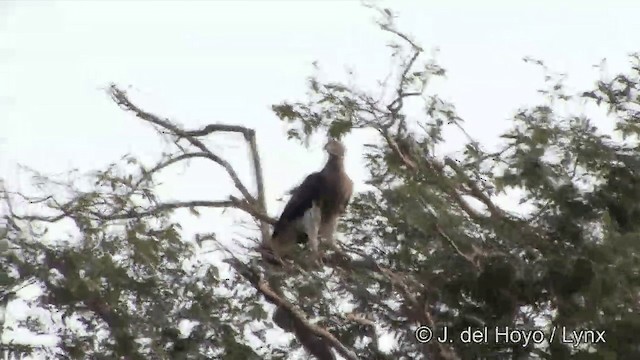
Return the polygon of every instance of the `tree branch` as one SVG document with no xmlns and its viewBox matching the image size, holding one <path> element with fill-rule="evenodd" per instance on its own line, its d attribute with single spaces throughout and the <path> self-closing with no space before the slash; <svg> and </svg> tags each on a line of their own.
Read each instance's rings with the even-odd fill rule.
<svg viewBox="0 0 640 360">
<path fill-rule="evenodd" d="M 195 201 L 182 201 L 162 203 L 150 209 L 143 211 L 129 211 L 122 213 L 118 213 L 107 215 L 102 214 L 98 212 L 92 211 L 89 213 L 102 220 L 114 220 L 134 218 L 142 218 L 156 215 L 161 212 L 183 208 L 208 207 L 211 208 L 221 208 L 232 207 L 234 206 L 233 202 L 229 200 L 225 201 L 211 201 L 197 200 Z"/>
<path fill-rule="evenodd" d="M 245 132 L 245 137 L 249 143 L 250 151 L 252 155 L 254 168 L 254 172 L 256 179 L 256 183 L 258 194 L 258 204 L 262 212 L 266 214 L 267 213 L 264 184 L 261 161 L 257 146 L 255 131 L 251 130 L 248 134 Z M 264 242 L 270 237 L 268 223 L 262 219 L 260 229 L 261 227 L 262 238 Z"/>
<path fill-rule="evenodd" d="M 97 211 L 88 211 L 92 216 L 100 220 L 118 220 L 154 216 L 161 212 L 183 208 L 194 208 L 198 207 L 219 208 L 236 208 L 244 211 L 253 217 L 258 219 L 268 224 L 275 224 L 276 220 L 261 212 L 252 205 L 247 202 L 231 196 L 229 200 L 209 201 L 204 200 L 190 201 L 182 201 L 162 203 L 147 210 L 141 211 L 128 211 L 121 213 L 107 214 L 103 214 Z M 54 223 L 70 216 L 74 209 L 70 208 L 69 210 L 57 209 L 62 211 L 62 213 L 54 216 L 30 215 L 21 216 L 14 214 L 13 217 L 19 220 L 32 221 L 38 221 Z"/>
<path fill-rule="evenodd" d="M 379 338 L 376 332 L 376 323 L 361 316 L 351 313 L 346 315 L 346 319 L 350 321 L 354 322 L 360 325 L 365 328 L 368 334 L 371 339 L 371 347 L 377 359 L 383 360 L 390 359 L 390 357 L 382 352 L 379 348 Z"/>
<path fill-rule="evenodd" d="M 277 308 L 287 312 L 287 316 L 294 321 L 310 334 L 320 337 L 329 344 L 341 355 L 346 359 L 351 360 L 358 360 L 356 354 L 344 345 L 328 331 L 307 321 L 303 312 L 285 299 L 278 295 L 260 275 L 253 269 L 242 263 L 238 259 L 233 259 L 230 263 L 239 273 L 253 285 L 255 289 L 265 297 L 268 301 L 277 306 Z"/>
<path fill-rule="evenodd" d="M 141 110 L 129 102 L 125 102 L 125 108 L 129 109 L 135 112 L 137 116 L 145 120 L 150 121 L 167 129 L 180 138 L 185 138 L 204 152 L 199 153 L 185 154 L 169 161 L 162 166 L 155 167 L 151 172 L 156 171 L 171 164 L 187 158 L 202 157 L 208 158 L 220 164 L 226 169 L 236 186 L 247 200 L 253 203 L 256 199 L 249 195 L 248 192 L 228 163 L 208 150 L 204 151 L 199 141 L 194 142 L 195 138 L 208 135 L 215 132 L 233 132 L 242 134 L 248 144 L 251 156 L 256 182 L 257 192 L 257 202 L 260 212 L 267 213 L 265 197 L 264 183 L 261 162 L 256 141 L 255 130 L 240 125 L 220 124 L 209 124 L 199 130 L 184 131 L 179 129 L 168 122 L 164 122 L 158 119 L 150 120 L 145 118 L 152 114 L 142 112 Z M 274 223 L 269 220 L 265 220 L 263 216 L 259 216 L 261 233 L 263 240 L 269 238 L 269 223 Z M 112 96 L 114 100 L 119 99 L 128 101 L 125 93 L 112 86 Z M 120 91 L 121 95 L 116 98 L 113 91 Z"/>
<path fill-rule="evenodd" d="M 230 199 L 233 203 L 234 207 L 243 210 L 249 214 L 262 221 L 272 225 L 276 224 L 276 219 L 273 218 L 255 208 L 252 204 L 237 198 L 230 196 Z"/>
<path fill-rule="evenodd" d="M 358 255 L 364 258 L 364 261 L 355 261 L 345 254 L 340 250 L 340 256 L 329 258 L 329 262 L 347 270 L 352 270 L 359 267 L 379 274 L 388 280 L 394 288 L 399 289 L 404 302 L 412 309 L 419 318 L 420 323 L 429 325 L 433 329 L 435 329 L 435 322 L 428 310 L 421 305 L 411 291 L 408 284 L 409 283 L 413 286 L 425 291 L 424 284 L 416 282 L 411 276 L 399 274 L 392 270 L 379 265 L 374 258 L 366 254 L 358 252 Z M 442 344 L 436 342 L 428 345 L 434 349 L 441 359 L 453 360 L 458 359 L 457 355 L 451 350 Z"/>
<path fill-rule="evenodd" d="M 196 158 L 207 158 L 207 152 L 196 152 L 194 153 L 186 153 L 169 159 L 165 161 L 158 164 L 149 170 L 145 170 L 145 172 L 136 183 L 136 186 L 141 184 L 144 180 L 148 179 L 155 173 L 165 168 L 181 161 Z"/>
<path fill-rule="evenodd" d="M 458 254 L 465 259 L 474 266 L 476 270 L 480 270 L 480 266 L 477 260 L 471 255 L 469 255 L 460 250 L 456 243 L 448 236 L 440 226 L 440 225 L 436 224 L 436 230 L 454 250 Z"/>
<path fill-rule="evenodd" d="M 107 325 L 115 341 L 120 345 L 118 348 L 121 353 L 126 359 L 137 360 L 146 359 L 140 352 L 138 345 L 135 340 L 135 336 L 131 334 L 129 328 L 120 315 L 106 303 L 100 294 L 90 290 L 84 281 L 78 286 L 79 290 L 72 295 L 78 300 L 84 303 L 87 308 L 91 311 Z M 58 270 L 67 279 L 71 278 L 78 270 L 72 267 L 73 261 L 69 261 L 50 250 L 46 250 L 45 262 L 49 268 Z M 48 279 L 44 279 L 48 286 L 53 286 Z M 83 297 L 78 296 L 79 293 L 88 294 Z"/>
<path fill-rule="evenodd" d="M 471 195 L 472 195 L 483 203 L 488 209 L 492 216 L 496 218 L 500 218 L 504 216 L 504 212 L 499 207 L 494 204 L 491 200 L 479 187 L 477 183 L 467 176 L 461 168 L 452 159 L 447 157 L 445 160 L 445 164 L 453 169 L 458 175 L 462 177 L 467 185 L 471 190 Z"/>
<path fill-rule="evenodd" d="M 167 120 L 161 119 L 157 116 L 141 109 L 131 102 L 125 92 L 117 88 L 115 84 L 112 84 L 109 89 L 109 93 L 115 103 L 123 109 L 128 111 L 132 111 L 138 118 L 149 122 L 168 130 L 173 134 L 179 138 L 184 138 L 204 153 L 204 157 L 209 158 L 224 168 L 232 180 L 235 186 L 242 194 L 246 199 L 252 203 L 256 201 L 244 185 L 231 165 L 225 160 L 211 152 L 201 141 Z"/>
<path fill-rule="evenodd" d="M 256 139 L 255 130 L 240 125 L 218 124 L 208 124 L 203 129 L 191 131 L 186 131 L 185 134 L 195 137 L 198 136 L 204 136 L 216 132 L 233 132 L 242 134 L 248 144 L 251 156 L 255 177 L 258 196 L 257 201 L 259 208 L 262 212 L 267 213 L 265 197 L 264 183 L 260 156 L 258 151 Z M 259 218 L 263 241 L 269 237 L 269 228 L 268 224 L 273 223 Z"/>
<path fill-rule="evenodd" d="M 254 130 L 243 126 L 238 125 L 220 124 L 207 124 L 204 128 L 199 130 L 185 131 L 184 133 L 189 136 L 196 137 L 205 136 L 215 132 L 234 132 L 243 134 L 246 138 L 249 134 L 254 133 Z"/>
<path fill-rule="evenodd" d="M 420 323 L 428 325 L 431 329 L 436 329 L 435 322 L 427 307 L 421 305 L 414 295 L 410 292 L 408 287 L 401 277 L 389 271 L 385 271 L 385 273 L 396 289 L 398 289 L 405 301 L 413 311 L 419 318 Z M 460 358 L 451 349 L 439 342 L 435 341 L 428 344 L 427 346 L 433 348 L 436 354 L 440 359 L 451 360 L 457 360 Z"/>
</svg>

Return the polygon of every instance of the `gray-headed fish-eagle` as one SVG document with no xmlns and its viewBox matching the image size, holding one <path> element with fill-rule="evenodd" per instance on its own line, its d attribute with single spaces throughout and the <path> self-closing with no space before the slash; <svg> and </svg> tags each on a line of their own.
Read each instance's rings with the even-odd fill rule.
<svg viewBox="0 0 640 360">
<path fill-rule="evenodd" d="M 337 228 L 339 217 L 344 213 L 352 195 L 353 183 L 345 171 L 344 165 L 345 147 L 339 140 L 330 139 L 323 149 L 330 155 L 322 170 L 308 175 L 300 185 L 292 191 L 292 195 L 281 214 L 276 223 L 271 237 L 264 247 L 270 255 L 266 256 L 263 250 L 263 256 L 269 263 L 281 265 L 282 259 L 286 257 L 297 243 L 309 243 L 315 263 L 320 263 L 321 257 L 319 250 L 320 241 L 335 249 L 335 243 L 334 234 Z"/>
</svg>

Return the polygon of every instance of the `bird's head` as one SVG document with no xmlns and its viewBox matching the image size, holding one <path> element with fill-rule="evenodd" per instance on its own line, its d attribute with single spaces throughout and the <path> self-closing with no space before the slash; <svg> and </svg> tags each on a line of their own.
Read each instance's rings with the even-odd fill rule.
<svg viewBox="0 0 640 360">
<path fill-rule="evenodd" d="M 329 139 L 327 143 L 324 147 L 324 150 L 328 152 L 331 155 L 339 157 L 344 157 L 346 150 L 343 144 L 339 141 L 335 139 Z"/>
</svg>

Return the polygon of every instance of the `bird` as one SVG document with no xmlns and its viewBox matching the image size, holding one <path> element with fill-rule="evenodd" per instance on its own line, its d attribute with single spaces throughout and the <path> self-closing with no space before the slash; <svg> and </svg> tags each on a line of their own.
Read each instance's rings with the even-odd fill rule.
<svg viewBox="0 0 640 360">
<path fill-rule="evenodd" d="M 281 265 L 283 259 L 289 255 L 296 244 L 308 244 L 315 263 L 320 264 L 322 259 L 319 248 L 321 241 L 336 250 L 334 238 L 340 216 L 344 214 L 351 199 L 353 190 L 353 182 L 345 171 L 344 159 L 346 151 L 345 146 L 339 140 L 330 138 L 324 147 L 329 156 L 328 160 L 321 170 L 310 174 L 295 188 L 291 192 L 291 197 L 276 222 L 271 236 L 264 245 L 263 258 L 273 265 Z"/>
</svg>

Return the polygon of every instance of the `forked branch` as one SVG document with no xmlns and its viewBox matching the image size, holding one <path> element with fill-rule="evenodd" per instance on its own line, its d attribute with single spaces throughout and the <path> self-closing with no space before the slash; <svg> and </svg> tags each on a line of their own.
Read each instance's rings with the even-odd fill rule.
<svg viewBox="0 0 640 360">
<path fill-rule="evenodd" d="M 162 119 L 154 114 L 144 111 L 130 101 L 126 92 L 120 89 L 113 83 L 109 89 L 109 93 L 116 104 L 118 104 L 122 109 L 133 112 L 138 118 L 156 125 L 168 131 L 177 138 L 184 138 L 191 144 L 200 150 L 206 157 L 222 166 L 231 178 L 236 188 L 241 192 L 245 199 L 252 203 L 255 203 L 255 199 L 244 185 L 233 168 L 228 162 L 212 152 L 207 146 L 189 132 L 180 128 L 166 119 Z"/>
<path fill-rule="evenodd" d="M 122 108 L 132 112 L 139 118 L 162 128 L 177 140 L 184 139 L 200 150 L 200 152 L 183 154 L 164 164 L 160 167 L 164 167 L 185 159 L 199 157 L 211 160 L 223 167 L 244 199 L 230 198 L 228 206 L 238 208 L 245 211 L 259 220 L 261 233 L 264 240 L 269 234 L 269 224 L 275 221 L 267 215 L 264 185 L 261 163 L 256 141 L 255 130 L 238 125 L 220 124 L 210 124 L 199 130 L 183 130 L 168 120 L 162 119 L 155 115 L 145 111 L 132 103 L 125 92 L 112 84 L 109 89 L 109 93 L 114 101 Z M 211 151 L 198 137 L 205 136 L 215 132 L 233 132 L 242 134 L 249 147 L 253 166 L 257 190 L 257 197 L 252 196 L 247 188 L 240 179 L 232 166 L 225 160 Z"/>
</svg>

